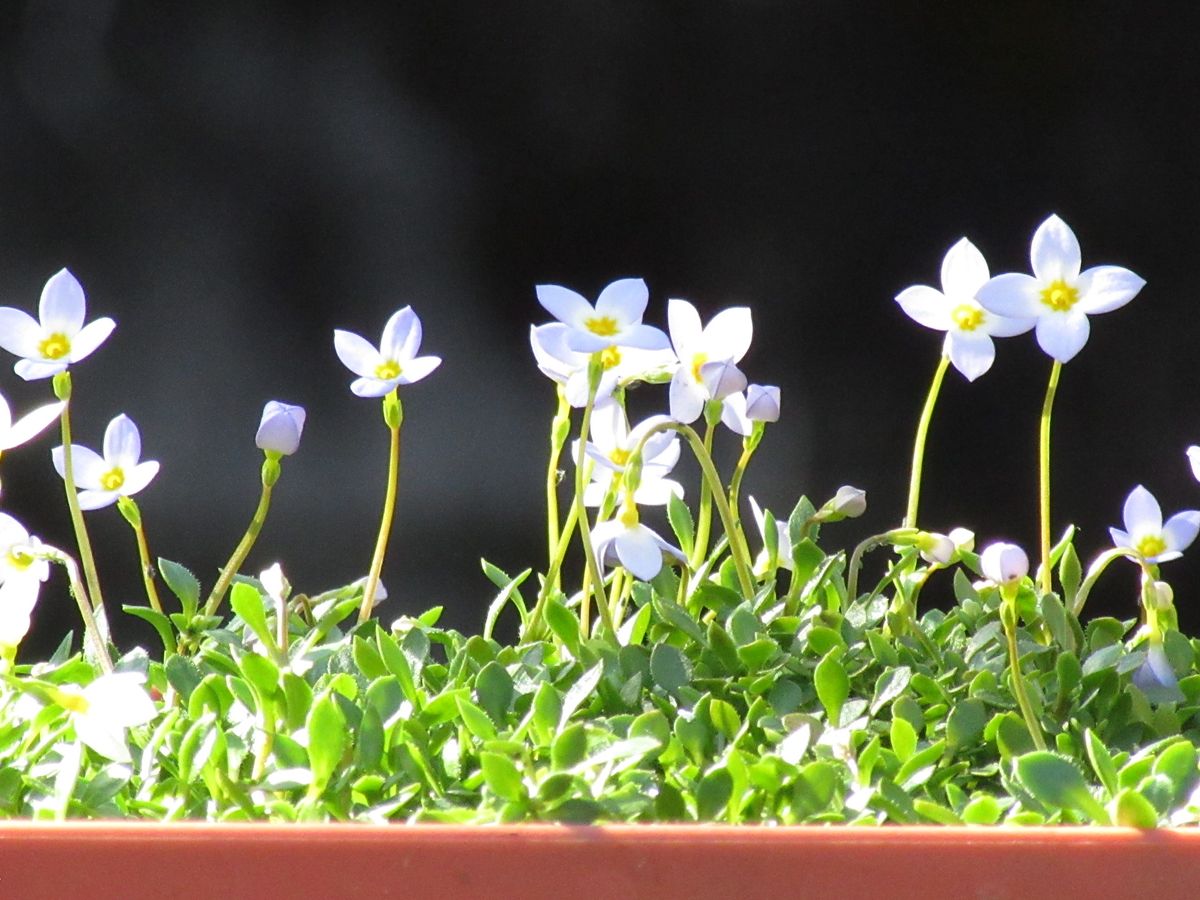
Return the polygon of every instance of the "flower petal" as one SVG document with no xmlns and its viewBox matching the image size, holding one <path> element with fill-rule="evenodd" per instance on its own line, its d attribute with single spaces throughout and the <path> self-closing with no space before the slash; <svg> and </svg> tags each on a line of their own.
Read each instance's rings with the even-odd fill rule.
<svg viewBox="0 0 1200 900">
<path fill-rule="evenodd" d="M 1112 311 L 1126 304 L 1135 297 L 1146 283 L 1144 279 L 1127 269 L 1117 266 L 1096 266 L 1088 269 L 1079 276 L 1075 286 L 1079 292 L 1078 309 L 1087 314 L 1097 314 Z"/>
<path fill-rule="evenodd" d="M 1163 538 L 1169 550 L 1181 553 L 1193 543 L 1200 531 L 1200 511 L 1188 510 L 1176 514 L 1169 518 L 1162 529 Z"/>
<path fill-rule="evenodd" d="M 50 377 L 67 370 L 69 364 L 66 359 L 54 362 L 45 362 L 21 359 L 14 366 L 14 371 L 18 376 L 27 381 L 37 380 Z"/>
<path fill-rule="evenodd" d="M 753 329 L 751 312 L 748 307 L 734 307 L 723 310 L 715 315 L 703 330 L 703 347 L 711 359 L 723 358 L 736 362 L 740 361 L 748 351 L 752 341 Z"/>
<path fill-rule="evenodd" d="M 953 330 L 948 332 L 946 342 L 948 354 L 954 367 L 969 381 L 973 381 L 990 369 L 995 359 L 995 348 L 991 337 L 982 330 L 970 331 Z"/>
<path fill-rule="evenodd" d="M 1037 229 L 1032 239 L 1030 260 L 1035 275 L 1044 285 L 1059 279 L 1073 285 L 1080 272 L 1081 262 L 1081 250 L 1075 234 L 1059 216 L 1051 215 Z"/>
<path fill-rule="evenodd" d="M 0 307 L 0 348 L 20 357 L 36 359 L 41 357 L 38 347 L 44 336 L 40 325 L 33 317 L 21 310 L 7 307 Z"/>
<path fill-rule="evenodd" d="M 102 317 L 88 324 L 71 339 L 71 348 L 68 358 L 71 363 L 77 363 L 89 356 L 107 339 L 114 329 L 116 324 L 112 318 Z"/>
<path fill-rule="evenodd" d="M 100 489 L 100 478 L 111 468 L 101 456 L 89 448 L 76 444 L 71 444 L 71 450 L 73 475 L 76 486 L 81 488 Z M 62 447 L 57 447 L 52 450 L 52 457 L 56 470 L 65 478 L 62 459 Z"/>
<path fill-rule="evenodd" d="M 746 399 L 744 394 L 734 393 L 725 397 L 722 403 L 722 410 L 721 421 L 734 433 L 743 436 L 749 436 L 753 429 L 753 424 L 746 415 Z"/>
<path fill-rule="evenodd" d="M 1200 446 L 1193 445 L 1188 447 L 1186 453 L 1189 460 L 1190 466 L 1194 476 L 1198 480 L 1200 480 Z"/>
<path fill-rule="evenodd" d="M 595 306 L 595 314 L 610 316 L 625 324 L 633 324 L 640 323 L 648 302 L 648 287 L 642 278 L 628 278 L 614 281 L 604 288 L 597 299 Z"/>
<path fill-rule="evenodd" d="M 670 341 L 666 333 L 655 327 L 638 323 L 632 325 L 622 332 L 618 339 L 610 339 L 609 343 L 615 343 L 620 346 L 651 351 L 667 349 L 670 345 Z"/>
<path fill-rule="evenodd" d="M 440 357 L 432 356 L 416 357 L 404 362 L 402 371 L 396 383 L 402 385 L 414 383 L 423 379 L 433 372 L 443 362 Z"/>
<path fill-rule="evenodd" d="M 1125 531 L 1110 526 L 1109 530 L 1111 538 L 1115 547 L 1119 548 L 1133 550 L 1133 542 L 1131 536 Z"/>
<path fill-rule="evenodd" d="M 156 461 L 150 460 L 135 465 L 125 471 L 125 480 L 120 489 L 119 493 L 124 496 L 132 496 L 147 487 L 157 474 L 161 465 Z"/>
<path fill-rule="evenodd" d="M 1036 333 L 1037 341 L 1042 350 L 1060 363 L 1068 363 L 1083 347 L 1087 341 L 1090 330 L 1088 319 L 1084 313 L 1073 311 L 1065 313 L 1050 313 L 1039 318 L 1036 325 Z"/>
<path fill-rule="evenodd" d="M 964 236 L 947 253 L 943 260 L 941 271 L 941 283 L 944 294 L 955 301 L 974 298 L 980 287 L 989 280 L 990 274 L 985 258 L 975 245 Z"/>
<path fill-rule="evenodd" d="M 689 424 L 697 419 L 703 411 L 704 405 L 707 399 L 702 388 L 691 380 L 688 371 L 682 366 L 675 374 L 672 379 L 669 390 L 670 412 L 672 418 L 684 424 Z"/>
<path fill-rule="evenodd" d="M 668 323 L 671 343 L 676 353 L 680 358 L 695 351 L 699 345 L 703 331 L 701 320 L 698 311 L 690 302 L 680 299 L 668 299 Z"/>
<path fill-rule="evenodd" d="M 383 397 L 392 391 L 399 384 L 399 379 L 382 380 L 372 377 L 361 377 L 353 381 L 350 386 L 351 390 L 356 396 L 368 398 Z"/>
<path fill-rule="evenodd" d="M 574 291 L 558 285 L 537 285 L 535 290 L 538 301 L 544 308 L 560 322 L 573 326 L 581 327 L 584 320 L 593 315 L 593 308 L 584 297 Z"/>
<path fill-rule="evenodd" d="M 1037 323 L 1037 318 L 1013 318 L 989 312 L 984 312 L 985 317 L 981 325 L 982 330 L 994 337 L 1009 337 L 1023 334 L 1033 328 Z"/>
<path fill-rule="evenodd" d="M 378 366 L 384 361 L 377 349 L 364 338 L 355 333 L 342 330 L 335 330 L 334 335 L 335 352 L 343 364 L 355 374 L 364 377 L 373 376 Z"/>
<path fill-rule="evenodd" d="M 379 348 L 380 355 L 386 359 L 404 362 L 408 357 L 401 354 L 415 327 L 416 333 L 416 341 L 418 349 L 421 336 L 421 327 L 419 321 L 410 306 L 406 306 L 391 315 L 385 325 Z"/>
<path fill-rule="evenodd" d="M 1161 534 L 1163 522 L 1160 505 L 1152 494 L 1143 485 L 1137 485 L 1127 497 L 1123 507 L 1123 521 L 1125 529 L 1134 540 L 1148 534 L 1157 535 Z"/>
<path fill-rule="evenodd" d="M 79 282 L 67 269 L 63 268 L 49 279 L 42 290 L 39 306 L 39 316 L 42 328 L 49 333 L 60 333 L 69 338 L 74 337 L 82 328 L 86 311 L 86 304 L 84 292 Z"/>
<path fill-rule="evenodd" d="M 15 422 L 0 435 L 0 451 L 8 450 L 25 443 L 33 438 L 58 419 L 66 403 L 57 402 L 38 407 Z"/>
<path fill-rule="evenodd" d="M 634 496 L 635 503 L 640 505 L 657 506 L 666 505 L 672 495 L 682 499 L 684 495 L 684 489 L 677 481 L 667 478 L 643 478 Z"/>
<path fill-rule="evenodd" d="M 641 580 L 648 581 L 654 578 L 662 568 L 662 553 L 651 531 L 646 526 L 638 524 L 619 533 L 615 540 L 615 550 L 620 563 L 630 572 Z"/>
<path fill-rule="evenodd" d="M 1010 318 L 1038 318 L 1045 309 L 1040 303 L 1039 296 L 1040 284 L 1035 278 L 1022 273 L 1008 273 L 993 277 L 980 288 L 976 296 L 978 301 L 987 311 Z"/>
<path fill-rule="evenodd" d="M 923 327 L 946 332 L 953 324 L 950 315 L 951 303 L 945 295 L 931 287 L 923 285 L 917 285 L 906 288 L 894 298 L 907 315 Z"/>
<path fill-rule="evenodd" d="M 127 415 L 121 414 L 110 421 L 104 434 L 103 451 L 104 459 L 111 465 L 124 468 L 136 465 L 141 456 L 141 445 L 140 434 L 135 423 Z"/>
<path fill-rule="evenodd" d="M 77 495 L 78 503 L 81 510 L 89 511 L 106 507 L 114 503 L 120 496 L 117 491 L 101 490 L 82 490 Z"/>
</svg>

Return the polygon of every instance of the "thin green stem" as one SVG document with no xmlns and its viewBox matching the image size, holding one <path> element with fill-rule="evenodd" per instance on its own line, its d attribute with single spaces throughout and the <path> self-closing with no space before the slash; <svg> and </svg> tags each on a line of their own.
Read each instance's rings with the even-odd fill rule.
<svg viewBox="0 0 1200 900">
<path fill-rule="evenodd" d="M 156 571 L 152 563 L 140 511 L 135 501 L 129 497 L 120 497 L 117 504 L 122 515 L 129 523 L 134 532 L 138 549 L 141 573 L 149 605 L 155 611 L 162 614 L 163 610 L 155 583 Z"/>
<path fill-rule="evenodd" d="M 1062 366 L 1061 362 L 1055 360 L 1052 367 L 1041 413 L 1039 435 L 1039 495 L 1041 566 L 1041 590 L 1044 595 L 1052 590 L 1050 554 L 1051 549 L 1050 500 L 1050 442 L 1052 410 Z"/>
<path fill-rule="evenodd" d="M 545 489 L 547 509 L 547 524 L 548 556 L 551 568 L 558 552 L 560 539 L 558 496 L 559 466 L 562 451 L 569 433 L 570 419 L 570 409 L 564 387 L 559 384 L 557 393 L 558 404 L 551 428 L 550 453 L 547 468 Z M 557 572 L 555 572 L 555 583 L 551 585 L 552 589 L 557 587 Z"/>
<path fill-rule="evenodd" d="M 586 455 L 586 447 L 595 400 L 598 377 L 591 380 L 581 423 L 575 474 L 575 495 L 573 500 L 587 567 L 584 582 L 584 592 L 581 599 L 580 618 L 584 636 L 588 635 L 588 605 L 591 601 L 589 594 L 594 593 L 599 614 L 604 625 L 612 634 L 616 634 L 604 592 L 603 576 L 592 545 L 590 524 L 584 503 Z"/>
<path fill-rule="evenodd" d="M 213 616 L 219 607 L 234 577 L 255 543 L 265 521 L 270 505 L 272 486 L 264 480 L 260 499 L 247 530 L 223 569 L 219 578 L 207 600 L 204 609 L 205 616 Z"/>
<path fill-rule="evenodd" d="M 740 497 L 740 488 L 745 472 L 752 457 L 760 442 L 748 436 L 743 442 L 743 450 L 733 472 L 729 489 L 729 506 L 740 523 L 739 501 Z M 761 423 L 756 423 L 756 428 L 761 428 Z"/>
<path fill-rule="evenodd" d="M 111 673 L 114 669 L 106 647 L 107 635 L 102 632 L 95 617 L 93 606 L 90 602 L 78 566 L 72 557 L 58 548 L 42 545 L 41 555 L 47 559 L 62 566 L 66 570 L 69 580 L 70 592 L 76 601 L 84 626 L 85 633 L 92 644 L 93 654 L 104 673 Z"/>
<path fill-rule="evenodd" d="M 1002 623 L 1005 629 L 1007 641 L 1013 690 L 1027 727 L 1038 750 L 1047 750 L 1043 732 L 1029 700 L 1020 666 L 1016 630 L 1015 596 L 1012 600 L 1005 598 L 1001 601 L 1007 609 L 1002 612 Z"/>
<path fill-rule="evenodd" d="M 929 427 L 944 377 L 950 362 L 949 356 L 943 352 L 935 372 L 919 421 L 914 443 L 908 500 L 904 522 L 905 527 L 916 527 L 925 449 Z"/>
<path fill-rule="evenodd" d="M 718 479 L 714 485 L 706 478 L 702 483 L 692 557 L 689 563 L 694 569 L 703 561 L 707 553 L 711 527 L 713 494 L 718 493 L 724 500 L 724 490 Z M 711 453 L 716 421 L 708 417 L 706 408 L 706 428 L 702 446 L 705 455 L 711 459 Z"/>
<path fill-rule="evenodd" d="M 385 417 L 390 433 L 389 463 L 384 507 L 377 539 L 358 617 L 360 623 L 367 621 L 370 617 L 381 574 L 395 512 L 398 487 L 398 480 L 400 460 L 400 432 L 402 424 L 402 416 L 394 416 L 389 420 L 389 401 L 399 406 L 398 394 L 394 390 L 384 401 Z"/>
</svg>

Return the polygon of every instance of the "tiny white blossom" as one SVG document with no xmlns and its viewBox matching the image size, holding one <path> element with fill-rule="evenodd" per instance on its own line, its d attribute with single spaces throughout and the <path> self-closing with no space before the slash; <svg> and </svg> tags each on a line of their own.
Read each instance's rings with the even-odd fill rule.
<svg viewBox="0 0 1200 900">
<path fill-rule="evenodd" d="M 539 369 L 555 382 L 563 385 L 569 404 L 577 409 L 586 405 L 588 390 L 588 368 L 591 354 L 571 349 L 568 342 L 570 327 L 558 321 L 543 325 L 531 327 L 530 342 Z M 609 397 L 618 385 L 640 380 L 656 373 L 668 373 L 675 362 L 674 354 L 667 348 L 656 350 L 622 347 L 612 344 L 601 350 L 602 375 L 595 396 L 597 405 Z"/>
<path fill-rule="evenodd" d="M 957 548 L 953 540 L 943 533 L 922 532 L 917 538 L 917 546 L 921 555 L 927 562 L 944 566 L 950 564 L 957 554 Z"/>
<path fill-rule="evenodd" d="M 145 679 L 141 673 L 121 672 L 103 675 L 88 684 L 81 690 L 73 686 L 63 686 L 60 690 L 66 695 L 64 704 L 70 711 L 76 735 L 80 741 L 104 757 L 120 762 L 131 762 L 125 736 L 126 728 L 147 724 L 158 714 L 153 702 L 142 686 Z"/>
<path fill-rule="evenodd" d="M 1061 364 L 1070 361 L 1085 345 L 1090 331 L 1088 316 L 1114 310 L 1128 303 L 1145 286 L 1145 281 L 1133 272 L 1119 266 L 1096 266 L 1081 272 L 1081 249 L 1075 234 L 1061 218 L 1052 214 L 1038 228 L 1033 237 L 1030 256 L 1033 274 L 1009 273 L 993 277 L 978 290 L 978 301 L 984 308 L 995 314 L 1017 318 L 1036 318 L 1036 339 L 1042 350 Z"/>
<path fill-rule="evenodd" d="M 651 529 L 637 521 L 636 515 L 632 516 L 622 513 L 618 517 L 600 524 L 592 530 L 592 541 L 596 556 L 609 566 L 621 565 L 639 579 L 648 581 L 655 577 L 662 568 L 664 555 L 668 555 L 685 564 L 686 558 L 682 551 L 667 542 Z"/>
<path fill-rule="evenodd" d="M 611 346 L 658 350 L 668 347 L 668 338 L 660 329 L 641 323 L 648 301 L 648 288 L 641 278 L 628 278 L 612 282 L 602 290 L 594 307 L 579 293 L 558 285 L 539 285 L 535 288 L 538 301 L 553 317 L 570 328 L 566 340 L 571 349 L 587 353 L 602 351 Z"/>
<path fill-rule="evenodd" d="M 1115 547 L 1127 549 L 1148 563 L 1159 563 L 1178 558 L 1195 539 L 1200 529 L 1200 511 L 1189 510 L 1178 513 L 1170 518 L 1164 525 L 1160 506 L 1152 494 L 1139 484 L 1129 494 L 1123 507 L 1123 519 L 1124 529 L 1109 528 Z"/>
<path fill-rule="evenodd" d="M 22 358 L 14 366 L 15 373 L 26 381 L 50 377 L 66 370 L 72 364 L 81 361 L 97 349 L 115 328 L 115 322 L 110 318 L 101 318 L 85 325 L 86 301 L 82 286 L 65 267 L 50 278 L 44 287 L 40 299 L 38 320 L 21 310 L 5 307 L 0 309 L 0 347 Z"/>
<path fill-rule="evenodd" d="M 159 471 L 159 463 L 155 461 L 140 462 L 141 440 L 137 426 L 130 418 L 123 414 L 111 420 L 105 431 L 102 456 L 89 448 L 72 444 L 73 473 L 76 486 L 81 488 L 78 497 L 80 509 L 91 510 L 107 507 L 121 497 L 134 495 L 147 487 Z M 52 449 L 52 461 L 59 475 L 65 478 L 65 464 L 63 446 Z"/>
<path fill-rule="evenodd" d="M 277 401 L 269 401 L 265 406 L 256 436 L 256 446 L 264 451 L 290 455 L 298 449 L 306 417 L 305 408 L 295 405 L 291 405 Z"/>
<path fill-rule="evenodd" d="M 943 351 L 957 370 L 971 382 L 989 370 L 996 356 L 992 337 L 1006 337 L 1024 333 L 1034 327 L 1035 318 L 1009 318 L 987 311 L 976 299 L 977 292 L 989 279 L 988 266 L 982 254 L 965 236 L 946 252 L 941 269 L 942 291 L 923 285 L 916 285 L 906 289 L 894 298 L 908 316 L 925 327 L 946 332 Z"/>
<path fill-rule="evenodd" d="M 996 542 L 985 548 L 980 555 L 980 567 L 984 576 L 997 585 L 1005 585 L 1018 581 L 1028 573 L 1028 558 L 1025 552 L 1017 545 L 1005 542 Z"/>
<path fill-rule="evenodd" d="M 702 413 L 705 403 L 715 398 L 704 375 L 716 371 L 721 375 L 716 386 L 729 384 L 735 378 L 736 366 L 749 349 L 753 333 L 750 310 L 744 306 L 725 309 L 703 327 L 698 311 L 691 303 L 680 299 L 670 299 L 668 307 L 668 320 L 672 344 L 679 363 L 670 385 L 670 411 L 672 418 L 683 423 L 693 423 Z M 715 362 L 730 365 L 712 367 Z"/>
<path fill-rule="evenodd" d="M 590 483 L 585 488 L 584 501 L 587 506 L 600 506 L 615 480 L 623 476 L 629 461 L 644 435 L 657 425 L 671 420 L 664 416 L 652 416 L 630 429 L 624 409 L 617 402 L 608 402 L 594 410 L 591 421 L 591 440 L 585 445 L 585 453 L 594 464 Z M 665 505 L 672 494 L 682 498 L 684 490 L 679 483 L 666 477 L 680 459 L 680 442 L 674 431 L 662 431 L 651 436 L 643 447 L 641 480 L 634 496 L 635 503 L 642 505 Z M 571 458 L 578 459 L 578 445 L 576 440 Z"/>
<path fill-rule="evenodd" d="M 335 351 L 342 363 L 358 377 L 351 384 L 351 391 L 359 397 L 383 397 L 400 385 L 406 385 L 423 379 L 438 367 L 442 360 L 434 356 L 417 357 L 423 334 L 420 321 L 409 305 L 392 314 L 385 325 L 379 349 L 358 334 L 340 329 L 334 332 Z"/>
</svg>

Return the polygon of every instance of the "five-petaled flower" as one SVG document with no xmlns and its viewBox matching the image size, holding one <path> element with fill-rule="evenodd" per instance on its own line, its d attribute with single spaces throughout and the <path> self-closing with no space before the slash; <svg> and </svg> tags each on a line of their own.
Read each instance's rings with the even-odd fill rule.
<svg viewBox="0 0 1200 900">
<path fill-rule="evenodd" d="M 39 321 L 21 310 L 5 307 L 0 309 L 0 347 L 22 358 L 14 365 L 14 371 L 26 381 L 50 377 L 66 370 L 71 364 L 81 361 L 98 348 L 113 330 L 115 323 L 111 318 L 104 317 L 85 325 L 86 301 L 82 286 L 65 267 L 50 278 L 43 289 L 39 306 Z"/>
<path fill-rule="evenodd" d="M 570 329 L 566 338 L 569 349 L 589 353 L 601 352 L 611 347 L 624 347 L 651 350 L 665 349 L 668 345 L 668 338 L 660 329 L 641 323 L 648 300 L 648 288 L 640 277 L 616 280 L 602 290 L 594 307 L 579 293 L 558 285 L 539 285 L 535 288 L 538 301 L 553 316 Z"/>
<path fill-rule="evenodd" d="M 1123 508 L 1124 529 L 1109 528 L 1115 547 L 1127 550 L 1148 564 L 1160 563 L 1178 558 L 1195 539 L 1200 531 L 1200 511 L 1188 510 L 1176 514 L 1164 523 L 1159 503 L 1145 487 L 1138 485 L 1129 493 Z"/>
<path fill-rule="evenodd" d="M 334 337 L 335 351 L 344 365 L 359 377 L 351 383 L 351 391 L 359 397 L 383 397 L 399 386 L 416 382 L 424 378 L 437 368 L 442 360 L 435 356 L 417 356 L 422 338 L 422 327 L 419 319 L 409 305 L 392 314 L 385 325 L 378 350 L 359 334 L 343 330 L 335 330 Z"/>
<path fill-rule="evenodd" d="M 292 455 L 298 449 L 306 417 L 305 408 L 295 405 L 291 405 L 277 401 L 269 401 L 265 406 L 256 436 L 256 446 L 265 452 Z"/>
<path fill-rule="evenodd" d="M 748 350 L 753 336 L 751 313 L 747 307 L 733 307 L 720 312 L 704 327 L 695 306 L 684 300 L 671 298 L 668 302 L 668 321 L 672 345 L 679 360 L 679 365 L 671 381 L 669 396 L 671 417 L 682 423 L 692 423 L 702 414 L 706 401 L 722 398 L 713 394 L 714 389 L 724 390 L 726 396 L 745 387 L 745 379 L 735 367 Z"/>
<path fill-rule="evenodd" d="M 943 259 L 941 270 L 942 291 L 923 285 L 910 286 L 895 297 L 896 301 L 908 316 L 925 327 L 946 332 L 943 350 L 957 370 L 972 382 L 991 368 L 995 357 L 994 337 L 1008 337 L 1024 333 L 1034 327 L 1035 318 L 1011 318 L 987 311 L 976 299 L 977 292 L 989 280 L 989 270 L 983 255 L 965 236 L 951 247 Z"/>
<path fill-rule="evenodd" d="M 1036 338 L 1043 351 L 1060 363 L 1067 363 L 1086 345 L 1090 329 L 1088 315 L 1112 311 L 1128 303 L 1146 283 L 1142 278 L 1125 268 L 1110 265 L 1093 267 L 1081 272 L 1081 250 L 1076 236 L 1060 217 L 1052 215 L 1038 227 L 1033 237 L 1030 256 L 1033 274 L 1009 273 L 994 277 L 980 288 L 977 297 L 984 308 L 998 315 L 1020 318 L 1036 318 Z"/>
<path fill-rule="evenodd" d="M 137 425 L 123 414 L 111 420 L 105 431 L 102 456 L 84 446 L 72 444 L 71 451 L 75 484 L 81 489 L 78 495 L 80 508 L 86 510 L 100 509 L 113 503 L 120 497 L 132 496 L 147 487 L 159 470 L 159 463 L 155 461 L 140 462 L 141 440 Z M 52 449 L 52 458 L 55 469 L 65 478 L 63 446 Z"/>
<path fill-rule="evenodd" d="M 60 687 L 59 703 L 69 711 L 77 738 L 100 755 L 118 762 L 127 762 L 131 759 L 125 737 L 126 728 L 147 724 L 158 714 L 154 704 L 142 686 L 146 678 L 139 672 L 118 672 L 100 676 L 81 689 L 71 686 Z"/>
</svg>

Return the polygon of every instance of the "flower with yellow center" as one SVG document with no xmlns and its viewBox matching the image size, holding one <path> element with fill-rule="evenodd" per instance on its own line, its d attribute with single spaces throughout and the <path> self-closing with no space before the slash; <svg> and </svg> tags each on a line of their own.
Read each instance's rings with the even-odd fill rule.
<svg viewBox="0 0 1200 900">
<path fill-rule="evenodd" d="M 17 647 L 30 628 L 30 616 L 36 604 L 41 584 L 49 577 L 49 563 L 39 555 L 40 541 L 28 533 L 21 523 L 9 515 L 0 512 L 0 647 Z"/>
<path fill-rule="evenodd" d="M 1178 558 L 1200 533 L 1200 511 L 1190 510 L 1174 514 L 1164 525 L 1161 509 L 1156 499 L 1146 488 L 1138 484 L 1128 496 L 1123 509 L 1124 530 L 1110 527 L 1110 533 L 1116 547 L 1124 549 L 1145 563 L 1154 564 Z"/>
<path fill-rule="evenodd" d="M 596 556 L 607 566 L 621 565 L 640 580 L 647 581 L 652 579 L 660 572 L 665 557 L 671 557 L 682 563 L 686 563 L 686 558 L 680 549 L 671 545 L 650 528 L 640 523 L 634 506 L 625 506 L 618 517 L 600 524 L 593 529 L 591 534 Z"/>
<path fill-rule="evenodd" d="M 76 736 L 81 742 L 102 756 L 118 762 L 129 762 L 131 758 L 127 745 L 125 732 L 128 728 L 149 723 L 157 714 L 157 709 L 143 687 L 145 676 L 137 672 L 119 672 L 103 675 L 82 688 L 64 685 L 60 690 L 58 703 L 69 711 Z"/>
<path fill-rule="evenodd" d="M 110 318 L 101 318 L 85 325 L 86 299 L 81 285 L 68 270 L 62 269 L 48 280 L 42 291 L 37 320 L 21 310 L 5 307 L 0 309 L 0 347 L 21 358 L 13 369 L 24 380 L 47 378 L 67 370 L 71 364 L 81 361 L 97 349 L 114 329 L 116 323 Z"/>
<path fill-rule="evenodd" d="M 361 397 L 383 397 L 399 386 L 413 383 L 426 377 L 440 365 L 441 359 L 435 356 L 417 356 L 423 335 L 421 322 L 409 305 L 392 314 L 385 325 L 379 349 L 358 334 L 339 329 L 334 332 L 335 351 L 342 363 L 358 377 L 351 384 L 352 393 Z"/>
<path fill-rule="evenodd" d="M 895 297 L 896 301 L 908 316 L 927 328 L 946 332 L 943 350 L 957 370 L 971 382 L 990 369 L 996 356 L 992 337 L 1006 337 L 1024 333 L 1034 326 L 1034 318 L 1007 318 L 986 311 L 975 298 L 977 291 L 988 281 L 989 271 L 984 255 L 964 236 L 945 255 L 941 269 L 942 291 L 923 285 L 910 286 Z"/>
<path fill-rule="evenodd" d="M 593 465 L 591 481 L 585 488 L 584 496 L 585 506 L 599 506 L 615 482 L 621 478 L 643 435 L 659 424 L 670 420 L 664 416 L 652 416 L 630 429 L 624 410 L 619 403 L 610 400 L 596 407 L 591 418 L 590 440 L 584 449 Z M 634 498 L 636 503 L 644 505 L 665 505 L 672 494 L 681 498 L 684 490 L 679 483 L 667 477 L 680 458 L 680 441 L 675 431 L 657 432 L 648 439 L 642 453 L 641 479 Z M 578 456 L 576 442 L 572 455 L 573 460 Z"/>
<path fill-rule="evenodd" d="M 547 377 L 564 386 L 568 402 L 576 409 L 586 404 L 588 391 L 587 372 L 591 353 L 573 350 L 568 342 L 573 329 L 560 322 L 554 322 L 530 328 L 530 343 L 539 368 Z M 668 375 L 677 360 L 669 348 L 650 350 L 626 347 L 611 344 L 599 351 L 602 373 L 595 400 L 597 406 L 610 397 L 617 385 Z"/>
<path fill-rule="evenodd" d="M 570 350 L 589 354 L 624 347 L 657 350 L 668 347 L 666 335 L 659 329 L 641 323 L 648 300 L 648 288 L 640 277 L 615 280 L 602 290 L 594 306 L 578 293 L 558 285 L 538 285 L 535 290 L 539 303 L 560 322 L 570 328 L 565 339 Z"/>
<path fill-rule="evenodd" d="M 1114 310 L 1128 303 L 1144 287 L 1144 280 L 1129 270 L 1118 266 L 1097 266 L 1081 271 L 1081 249 L 1075 234 L 1061 218 L 1052 214 L 1038 228 L 1033 236 L 1030 255 L 1033 274 L 1009 273 L 994 277 L 980 288 L 977 299 L 987 311 L 1000 315 L 1036 319 L 1036 335 L 1040 348 L 1059 363 L 1067 363 L 1086 345 L 1090 329 L 1088 316 Z"/>
<path fill-rule="evenodd" d="M 84 446 L 72 444 L 73 467 L 76 485 L 81 489 L 78 496 L 80 508 L 86 510 L 103 508 L 115 502 L 120 497 L 134 495 L 147 487 L 159 471 L 159 463 L 155 461 L 140 461 L 141 447 L 140 433 L 135 423 L 128 417 L 122 414 L 111 420 L 105 431 L 102 455 Z M 66 477 L 62 446 L 52 450 L 52 460 L 59 475 Z"/>
<path fill-rule="evenodd" d="M 687 300 L 669 299 L 668 322 L 672 345 L 679 362 L 670 384 L 670 411 L 672 419 L 684 423 L 694 422 L 702 413 L 707 402 L 721 399 L 746 387 L 746 380 L 736 366 L 748 351 L 753 335 L 751 312 L 747 307 L 734 307 L 721 311 L 704 326 L 696 308 Z"/>
</svg>

